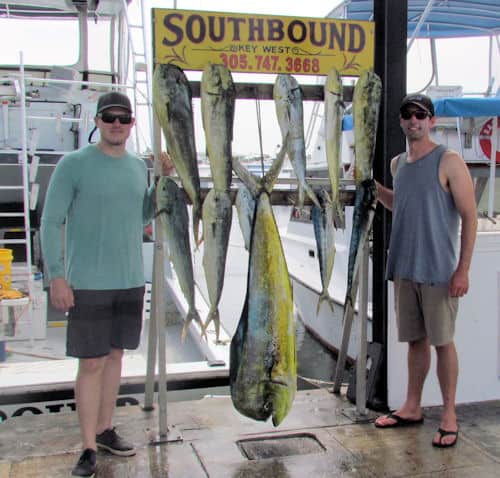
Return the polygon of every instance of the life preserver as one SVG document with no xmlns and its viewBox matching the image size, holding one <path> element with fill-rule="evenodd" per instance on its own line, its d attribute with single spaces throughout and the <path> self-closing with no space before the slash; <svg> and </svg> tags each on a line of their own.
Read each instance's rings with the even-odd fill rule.
<svg viewBox="0 0 500 478">
<path fill-rule="evenodd" d="M 479 135 L 479 142 L 482 152 L 490 161 L 491 157 L 491 150 L 492 146 L 491 141 L 493 126 L 493 119 L 491 118 L 482 125 Z M 497 144 L 496 159 L 496 163 L 500 165 L 500 138 Z M 497 119 L 497 128 L 500 128 L 500 116 Z"/>
</svg>

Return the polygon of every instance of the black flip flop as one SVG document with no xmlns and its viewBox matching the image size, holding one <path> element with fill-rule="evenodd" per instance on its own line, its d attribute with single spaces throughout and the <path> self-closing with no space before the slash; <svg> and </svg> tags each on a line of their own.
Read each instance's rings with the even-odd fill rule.
<svg viewBox="0 0 500 478">
<path fill-rule="evenodd" d="M 435 447 L 442 448 L 454 447 L 458 440 L 458 430 L 456 431 L 447 431 L 441 428 L 439 428 L 437 432 L 440 434 L 439 442 L 435 443 L 437 442 L 432 441 L 432 445 Z M 447 436 L 449 436 L 452 435 L 456 437 L 454 441 L 450 443 L 442 443 L 442 439 Z"/>
<path fill-rule="evenodd" d="M 413 426 L 423 424 L 425 418 L 415 419 L 407 419 L 399 416 L 391 412 L 385 417 L 389 419 L 395 420 L 395 422 L 391 424 L 385 425 L 380 425 L 375 422 L 375 427 L 380 428 L 393 428 Z"/>
</svg>

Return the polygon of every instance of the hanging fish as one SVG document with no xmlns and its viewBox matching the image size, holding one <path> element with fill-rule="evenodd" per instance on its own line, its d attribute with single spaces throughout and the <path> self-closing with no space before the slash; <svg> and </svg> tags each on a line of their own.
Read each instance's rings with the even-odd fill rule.
<svg viewBox="0 0 500 478">
<path fill-rule="evenodd" d="M 289 412 L 296 392 L 297 363 L 294 326 L 292 289 L 285 258 L 269 195 L 284 158 L 286 142 L 272 166 L 262 181 L 251 175 L 243 173 L 240 177 L 243 181 L 248 180 L 247 187 L 256 196 L 256 206 L 251 237 L 246 298 L 243 311 L 234 336 L 231 342 L 230 355 L 230 380 L 231 398 L 236 409 L 246 416 L 258 420 L 267 420 L 271 415 L 274 426 L 279 425 Z M 232 160 L 236 170 L 242 172 L 242 167 L 237 160 Z"/>
<path fill-rule="evenodd" d="M 195 305 L 195 298 L 194 281 L 191 248 L 189 238 L 189 219 L 187 207 L 182 192 L 173 179 L 169 177 L 160 177 L 156 189 L 157 215 L 165 232 L 170 257 L 182 291 L 188 305 L 188 311 L 182 333 L 182 340 L 186 337 L 190 322 L 194 320 L 199 323 L 203 331 L 203 324 Z"/>
<path fill-rule="evenodd" d="M 204 325 L 204 330 L 213 320 L 216 334 L 216 342 L 219 342 L 220 324 L 220 319 L 218 307 L 222 292 L 225 274 L 225 267 L 232 220 L 232 202 L 228 192 L 219 192 L 214 188 L 209 191 L 204 201 L 203 208 L 203 230 L 204 240 L 203 259 L 202 261 L 207 285 L 210 307 L 208 315 Z"/>
<path fill-rule="evenodd" d="M 317 249 L 322 287 L 317 306 L 317 315 L 323 301 L 327 302 L 333 312 L 334 301 L 330 296 L 328 290 L 333 270 L 335 254 L 334 225 L 333 216 L 333 205 L 327 192 L 323 189 L 318 196 L 321 203 L 321 207 L 313 206 L 311 211 Z"/>
<path fill-rule="evenodd" d="M 183 187 L 192 203 L 192 215 L 194 239 L 196 244 L 200 243 L 199 234 L 199 223 L 201 219 L 201 205 L 200 184 L 195 143 L 192 104 L 192 95 L 189 83 L 183 71 L 178 67 L 172 64 L 161 64 L 156 67 L 153 77 L 153 104 L 155 112 L 166 139 L 167 148 Z"/>
<path fill-rule="evenodd" d="M 235 204 L 238 215 L 238 218 L 246 250 L 250 251 L 250 244 L 251 232 L 254 216 L 256 202 L 250 191 L 244 184 L 240 184 L 236 195 Z"/>
<path fill-rule="evenodd" d="M 234 119 L 235 95 L 235 88 L 230 71 L 223 65 L 208 63 L 203 72 L 201 83 L 201 105 L 202 119 L 207 145 L 207 150 L 213 181 L 213 187 L 218 191 L 229 192 L 232 176 L 232 168 L 231 164 L 232 156 L 233 123 Z"/>
<path fill-rule="evenodd" d="M 285 137 L 288 137 L 288 142 L 287 153 L 298 181 L 298 202 L 296 206 L 300 211 L 303 207 L 306 192 L 315 205 L 320 206 L 315 193 L 306 181 L 306 156 L 303 121 L 303 114 L 302 93 L 296 80 L 291 75 L 279 74 L 276 79 L 273 90 L 273 94 L 278 121 L 283 139 L 283 144 Z"/>
<path fill-rule="evenodd" d="M 346 305 L 353 307 L 357 292 L 357 279 L 363 248 L 368 237 L 372 222 L 376 205 L 376 187 L 372 175 L 372 170 L 378 121 L 378 116 L 381 98 L 382 87 L 380 79 L 375 73 L 369 71 L 362 74 L 355 85 L 353 97 L 354 130 L 355 150 L 355 173 L 356 191 L 348 266 L 348 279 L 346 297 Z"/>
<path fill-rule="evenodd" d="M 372 168 L 374 156 L 380 104 L 382 93 L 382 86 L 381 81 L 377 74 L 371 71 L 366 71 L 359 78 L 354 88 L 353 101 L 354 141 L 355 163 L 355 179 L 356 185 L 372 177 Z"/>
<path fill-rule="evenodd" d="M 340 75 L 334 67 L 328 73 L 324 87 L 324 120 L 326 151 L 327 163 L 331 188 L 331 199 L 336 227 L 344 229 L 345 225 L 344 212 L 339 199 L 339 183 L 341 171 L 341 162 L 342 122 L 345 106 L 343 100 L 343 87 Z"/>
</svg>

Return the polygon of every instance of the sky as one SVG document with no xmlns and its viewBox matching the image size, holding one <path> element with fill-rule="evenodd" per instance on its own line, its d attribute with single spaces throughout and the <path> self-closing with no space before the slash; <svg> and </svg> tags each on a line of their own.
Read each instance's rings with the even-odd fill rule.
<svg viewBox="0 0 500 478">
<path fill-rule="evenodd" d="M 437 47 L 441 68 L 439 74 L 440 85 L 462 85 L 465 91 L 480 93 L 486 91 L 488 74 L 487 43 L 486 39 L 468 39 L 460 42 L 454 40 L 439 41 Z M 250 3 L 239 0 L 148 0 L 149 7 L 172 8 L 176 5 L 178 9 L 252 13 L 278 15 L 313 17 L 324 17 L 341 2 L 337 0 L 254 0 Z M 261 125 L 263 149 L 264 154 L 274 154 L 281 142 L 281 138 L 273 102 L 262 100 L 258 106 L 254 100 L 237 100 L 236 105 L 233 147 L 233 154 L 259 154 L 259 124 L 257 120 L 257 106 L 261 107 Z M 14 37 L 22 50 L 37 45 L 31 56 L 27 54 L 24 60 L 26 63 L 71 64 L 77 60 L 78 44 L 72 40 L 71 25 L 58 25 L 68 31 L 62 34 L 65 40 L 61 42 L 61 35 L 50 34 L 53 29 L 49 23 L 43 29 L 43 34 L 33 28 L 23 28 L 23 34 L 19 36 L 19 29 L 8 29 L 9 22 L 4 24 L 0 22 L 0 45 L 10 45 Z M 413 45 L 408 58 L 408 73 L 407 88 L 409 92 L 419 91 L 425 88 L 430 77 L 429 42 L 416 41 Z M 205 151 L 205 140 L 201 123 L 201 114 L 198 100 L 194 100 L 196 142 L 199 151 Z M 19 59 L 18 47 L 14 48 L 1 48 L 0 53 L 0 63 L 18 63 Z M 265 81 L 273 84 L 275 75 L 233 74 L 235 81 Z M 97 26 L 89 24 L 91 46 L 100 45 L 102 33 Z M 306 130 L 311 119 L 312 103 L 304 102 L 304 125 Z M 93 64 L 91 68 L 100 69 L 99 62 L 109 62 L 108 56 L 104 52 L 98 57 L 92 58 Z M 297 80 L 302 84 L 316 84 L 317 78 L 298 75 Z M 129 10 L 132 17 L 140 12 L 137 8 L 138 1 L 134 0 Z M 500 71 L 499 55 L 497 51 L 492 71 Z M 309 152 L 314 146 L 314 138 L 309 145 Z M 500 86 L 497 77 L 494 89 Z M 146 25 L 151 25 L 148 19 Z"/>
</svg>

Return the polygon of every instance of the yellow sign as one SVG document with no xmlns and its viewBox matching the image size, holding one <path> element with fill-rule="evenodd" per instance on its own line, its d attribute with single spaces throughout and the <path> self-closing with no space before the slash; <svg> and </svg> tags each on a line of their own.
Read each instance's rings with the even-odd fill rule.
<svg viewBox="0 0 500 478">
<path fill-rule="evenodd" d="M 374 55 L 374 22 L 368 22 L 321 18 L 300 18 L 281 16 L 271 16 L 164 9 L 153 9 L 154 39 L 154 63 L 173 63 L 186 70 L 203 70 L 208 62 L 223 64 L 233 71 L 260 73 L 284 73 L 318 75 L 327 74 L 334 65 L 342 76 L 358 76 L 364 70 L 373 69 Z"/>
</svg>

